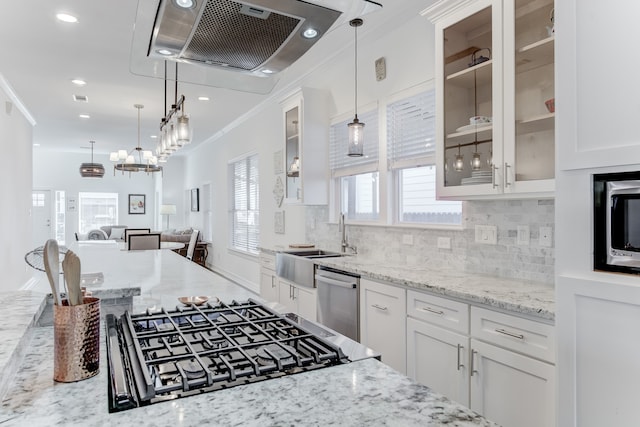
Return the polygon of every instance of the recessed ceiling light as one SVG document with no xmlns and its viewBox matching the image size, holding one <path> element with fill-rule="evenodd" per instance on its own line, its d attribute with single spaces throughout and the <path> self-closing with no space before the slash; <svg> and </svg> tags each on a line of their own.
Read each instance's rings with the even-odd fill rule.
<svg viewBox="0 0 640 427">
<path fill-rule="evenodd" d="M 168 56 L 172 55 L 172 52 L 166 49 L 160 49 L 156 51 L 161 55 Z"/>
<path fill-rule="evenodd" d="M 157 135 L 150 135 L 150 138 L 155 139 L 157 138 Z"/>
<path fill-rule="evenodd" d="M 193 8 L 195 5 L 195 1 L 191 0 L 174 0 L 175 4 L 179 7 L 184 8 Z"/>
<path fill-rule="evenodd" d="M 40 147 L 40 144 L 38 143 L 34 143 L 33 146 L 36 147 Z"/>
<path fill-rule="evenodd" d="M 316 29 L 312 28 L 309 28 L 305 30 L 304 31 L 302 34 L 304 38 L 310 39 L 314 38 L 318 36 L 318 32 Z"/>
<path fill-rule="evenodd" d="M 90 117 L 90 115 L 86 114 L 80 114 L 79 117 L 83 119 L 89 119 Z"/>
<path fill-rule="evenodd" d="M 86 85 L 86 81 L 85 81 L 81 79 L 74 79 L 70 81 L 72 82 L 72 83 L 79 86 L 83 86 Z"/>
<path fill-rule="evenodd" d="M 210 98 L 206 96 L 200 96 L 199 95 L 198 100 L 203 101 L 209 101 Z"/>
<path fill-rule="evenodd" d="M 63 22 L 70 23 L 77 23 L 78 21 L 77 17 L 74 16 L 69 14 L 63 13 L 58 13 L 56 16 L 57 19 Z"/>
<path fill-rule="evenodd" d="M 272 74 L 275 72 L 272 70 L 268 69 L 265 69 L 261 70 L 262 73 L 267 74 Z"/>
</svg>

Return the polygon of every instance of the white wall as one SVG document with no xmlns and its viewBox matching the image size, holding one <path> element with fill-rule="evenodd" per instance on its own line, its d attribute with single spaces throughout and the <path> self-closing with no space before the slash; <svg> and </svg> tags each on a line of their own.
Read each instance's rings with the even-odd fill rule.
<svg viewBox="0 0 640 427">
<path fill-rule="evenodd" d="M 0 283 L 0 291 L 17 289 L 25 283 L 33 273 L 24 261 L 24 255 L 31 249 L 31 205 L 32 171 L 31 157 L 32 149 L 32 126 L 23 113 L 18 109 L 9 95 L 8 90 L 0 84 L 0 132 L 2 140 L 1 144 L 4 161 L 0 171 L 0 197 L 2 201 L 2 209 L 0 209 L 0 227 L 2 231 L 2 238 L 0 242 L 0 269 L 3 279 Z M 0 83 L 4 82 L 0 74 Z"/>
<path fill-rule="evenodd" d="M 202 188 L 202 184 L 211 182 L 213 211 L 213 249 L 210 253 L 209 261 L 215 269 L 236 280 L 251 287 L 259 282 L 259 267 L 256 260 L 228 249 L 229 219 L 227 165 L 229 160 L 251 152 L 258 152 L 260 169 L 260 206 L 261 246 L 268 247 L 305 242 L 305 207 L 284 204 L 278 209 L 272 194 L 275 181 L 273 170 L 273 154 L 284 147 L 282 108 L 278 103 L 295 88 L 304 86 L 327 90 L 331 93 L 331 114 L 335 116 L 352 112 L 354 107 L 354 56 L 353 43 L 349 43 L 325 64 L 316 69 L 294 85 L 274 91 L 272 98 L 259 112 L 237 127 L 228 130 L 216 140 L 205 143 L 189 154 L 185 166 L 185 190 L 194 187 Z M 433 63 L 434 35 L 433 26 L 423 18 L 417 15 L 413 19 L 403 22 L 393 33 L 367 34 L 365 28 L 359 32 L 358 52 L 359 72 L 359 104 L 362 106 L 433 78 Z M 374 63 L 376 59 L 383 56 L 387 59 L 387 79 L 380 82 L 375 81 Z M 276 210 L 285 210 L 285 234 L 275 234 L 274 229 L 274 214 Z M 189 223 L 195 226 L 201 226 L 205 220 L 202 212 L 189 214 Z"/>
<path fill-rule="evenodd" d="M 85 153 L 65 153 L 42 150 L 36 148 L 33 152 L 33 189 L 52 189 L 52 196 L 57 191 L 65 191 L 65 197 L 77 197 L 79 192 L 110 192 L 119 194 L 118 223 L 130 227 L 142 227 L 156 229 L 155 193 L 155 181 L 156 177 L 152 174 L 148 175 L 142 172 L 134 173 L 129 178 L 129 174 L 120 172 L 113 173 L 113 164 L 109 160 L 107 155 L 94 154 L 94 161 L 103 164 L 106 170 L 103 179 L 87 178 L 82 178 L 79 173 L 81 163 L 90 161 L 90 150 Z M 128 194 L 146 194 L 146 209 L 144 215 L 128 215 Z M 75 240 L 74 233 L 78 231 L 78 213 L 66 211 L 66 242 Z"/>
<path fill-rule="evenodd" d="M 169 219 L 169 228 L 172 229 L 190 226 L 189 219 L 185 213 L 189 210 L 189 206 L 184 199 L 184 189 L 185 169 L 184 171 L 185 158 L 180 156 L 172 156 L 163 165 L 163 174 L 160 187 L 161 191 L 161 197 L 160 204 L 176 204 L 176 215 L 171 215 Z M 165 230 L 167 222 L 166 216 L 162 216 L 161 229 Z"/>
</svg>

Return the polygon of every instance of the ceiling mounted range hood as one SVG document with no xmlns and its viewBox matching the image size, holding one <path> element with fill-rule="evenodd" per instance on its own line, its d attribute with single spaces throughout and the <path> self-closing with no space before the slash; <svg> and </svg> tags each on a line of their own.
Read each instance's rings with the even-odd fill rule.
<svg viewBox="0 0 640 427">
<path fill-rule="evenodd" d="M 131 62 L 133 73 L 159 77 L 160 62 L 169 60 L 204 68 L 186 73 L 188 82 L 267 94 L 277 81 L 277 74 L 284 70 L 306 53 L 318 40 L 333 28 L 351 19 L 381 8 L 380 4 L 370 0 L 173 0 L 139 0 Z M 181 66 L 181 82 L 185 75 Z M 144 59 L 140 49 L 145 46 Z"/>
</svg>

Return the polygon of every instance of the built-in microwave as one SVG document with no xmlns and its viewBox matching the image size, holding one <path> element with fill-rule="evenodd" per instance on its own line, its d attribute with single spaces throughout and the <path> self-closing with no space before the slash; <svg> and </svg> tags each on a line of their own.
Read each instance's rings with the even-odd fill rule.
<svg viewBox="0 0 640 427">
<path fill-rule="evenodd" d="M 625 172 L 621 173 L 599 174 L 593 175 L 594 217 L 594 269 L 634 274 L 640 274 L 640 172 Z"/>
</svg>

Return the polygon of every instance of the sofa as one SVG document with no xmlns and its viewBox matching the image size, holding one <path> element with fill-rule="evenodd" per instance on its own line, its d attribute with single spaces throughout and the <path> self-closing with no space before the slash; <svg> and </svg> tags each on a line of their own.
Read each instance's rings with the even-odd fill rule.
<svg viewBox="0 0 640 427">
<path fill-rule="evenodd" d="M 191 238 L 191 235 L 194 229 L 188 226 L 187 228 L 175 229 L 163 231 L 161 234 L 161 241 L 172 242 L 178 242 L 188 244 Z M 199 233 L 197 241 L 202 241 L 202 233 Z"/>
</svg>

